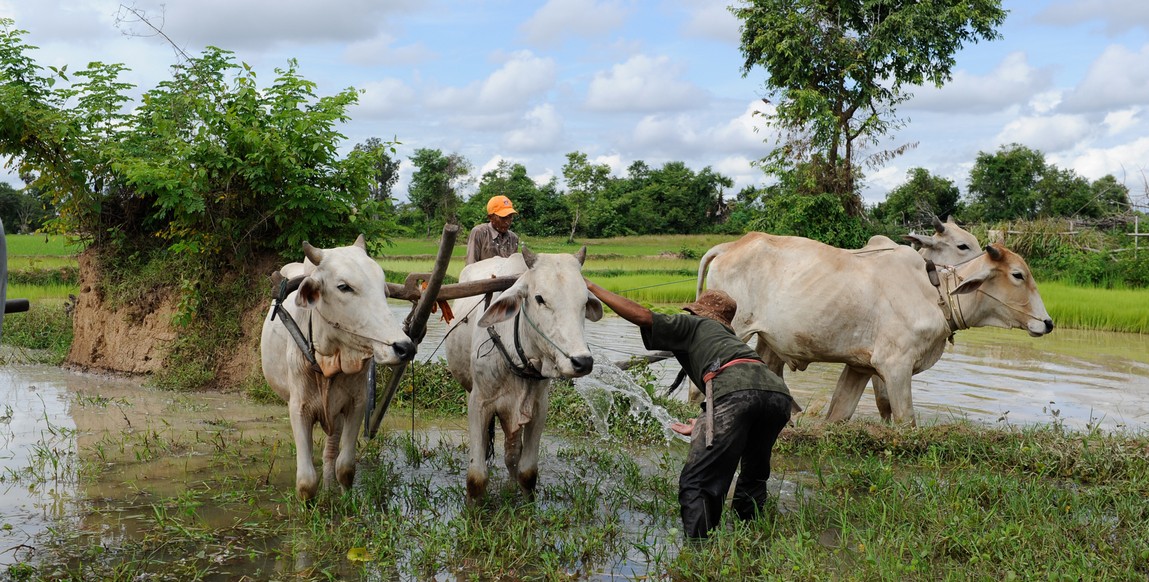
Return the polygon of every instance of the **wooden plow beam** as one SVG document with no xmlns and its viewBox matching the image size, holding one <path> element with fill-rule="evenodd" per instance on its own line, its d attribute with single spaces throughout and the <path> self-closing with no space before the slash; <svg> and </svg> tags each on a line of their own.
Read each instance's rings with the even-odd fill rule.
<svg viewBox="0 0 1149 582">
<path fill-rule="evenodd" d="M 518 277 L 503 277 L 446 285 L 442 284 L 459 229 L 458 225 L 448 224 L 444 227 L 437 256 L 431 273 L 411 273 L 402 285 L 388 282 L 388 298 L 409 300 L 415 303 L 404 324 L 404 331 L 417 346 L 425 336 L 427 321 L 436 302 L 440 300 L 448 300 L 503 291 L 507 289 L 516 281 Z M 406 369 L 408 361 L 391 366 L 392 373 L 378 408 L 373 410 L 376 398 L 375 390 L 376 372 L 374 359 L 369 363 L 367 410 L 365 416 L 365 431 L 368 439 L 375 437 Z M 425 288 L 420 285 L 421 280 L 426 282 Z"/>
</svg>

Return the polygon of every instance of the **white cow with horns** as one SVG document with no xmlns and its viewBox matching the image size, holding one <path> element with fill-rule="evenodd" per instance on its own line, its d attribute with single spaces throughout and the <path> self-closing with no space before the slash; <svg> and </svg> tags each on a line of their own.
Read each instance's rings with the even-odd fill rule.
<svg viewBox="0 0 1149 582">
<path fill-rule="evenodd" d="M 336 477 L 345 490 L 352 486 L 356 467 L 356 442 L 365 414 L 367 365 L 372 358 L 379 364 L 395 364 L 415 357 L 416 345 L 404 333 L 387 305 L 387 289 L 383 269 L 368 255 L 362 234 L 352 246 L 320 250 L 304 242 L 302 248 L 309 263 L 289 265 L 280 271 L 288 279 L 297 273 L 306 275 L 296 290 L 291 292 L 281 304 L 273 305 L 264 321 L 261 339 L 262 370 L 270 387 L 287 402 L 296 450 L 296 492 L 303 501 L 313 499 L 320 485 L 312 459 L 312 428 L 317 421 L 327 435 L 323 453 L 323 482 L 328 487 Z M 296 323 L 299 342 L 290 332 L 291 321 Z"/>
<path fill-rule="evenodd" d="M 939 286 L 933 286 L 922 255 L 883 237 L 870 240 L 866 253 L 835 248 L 809 239 L 752 232 L 737 240 L 712 247 L 700 261 L 699 281 L 707 280 L 709 288 L 727 291 L 739 306 L 732 326 L 745 341 L 757 336 L 757 350 L 775 373 L 781 374 L 784 366 L 803 371 L 811 361 L 846 363 L 831 400 L 828 419 L 836 421 L 850 418 L 868 381 L 872 376 L 882 418 L 913 423 L 911 376 L 929 368 L 940 358 L 947 340 L 959 329 L 981 326 L 1025 329 L 1034 337 L 1051 332 L 1054 327 L 1023 258 L 999 245 L 985 246 L 985 253 L 954 268 L 937 270 Z"/>
<path fill-rule="evenodd" d="M 488 481 L 487 457 L 493 445 L 487 429 L 497 417 L 505 437 L 505 464 L 512 480 L 516 480 L 529 497 L 534 496 L 538 475 L 539 446 L 548 410 L 550 382 L 553 378 L 575 378 L 591 373 L 594 363 L 584 336 L 585 320 L 598 321 L 604 313 L 600 301 L 588 293 L 581 271 L 586 252 L 585 246 L 577 254 L 536 254 L 526 249 L 520 254 L 491 258 L 466 266 L 459 275 L 460 283 L 500 276 L 518 276 L 516 283 L 488 303 L 482 295 L 455 300 L 452 311 L 458 316 L 448 333 L 446 351 L 449 371 L 468 391 L 468 420 L 470 460 L 467 476 L 467 501 L 472 503 L 485 495 Z"/>
</svg>

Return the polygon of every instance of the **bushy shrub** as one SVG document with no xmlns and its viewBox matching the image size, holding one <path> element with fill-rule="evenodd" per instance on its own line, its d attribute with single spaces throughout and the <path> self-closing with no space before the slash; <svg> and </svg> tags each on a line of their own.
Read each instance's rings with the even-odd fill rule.
<svg viewBox="0 0 1149 582">
<path fill-rule="evenodd" d="M 753 229 L 779 235 L 800 236 L 813 239 L 840 248 L 858 248 L 864 245 L 871 234 L 862 223 L 860 218 L 848 215 L 839 197 L 833 194 L 808 195 L 796 194 L 779 194 L 768 197 L 765 201 L 762 216 L 749 224 Z"/>
</svg>

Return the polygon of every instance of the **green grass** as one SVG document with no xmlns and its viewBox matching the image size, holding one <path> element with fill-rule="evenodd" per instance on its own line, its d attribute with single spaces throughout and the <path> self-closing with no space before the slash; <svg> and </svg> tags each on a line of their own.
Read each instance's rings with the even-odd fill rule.
<svg viewBox="0 0 1149 582">
<path fill-rule="evenodd" d="M 1149 289 L 1105 289 L 1081 287 L 1058 282 L 1039 282 L 1039 289 L 1047 310 L 1058 327 L 1149 334 Z"/>
<path fill-rule="evenodd" d="M 17 234 L 6 234 L 7 251 L 10 258 L 20 256 L 47 257 L 72 257 L 83 251 L 83 245 L 67 242 L 65 237 L 54 235 L 49 236 L 34 234 L 23 235 Z"/>
</svg>

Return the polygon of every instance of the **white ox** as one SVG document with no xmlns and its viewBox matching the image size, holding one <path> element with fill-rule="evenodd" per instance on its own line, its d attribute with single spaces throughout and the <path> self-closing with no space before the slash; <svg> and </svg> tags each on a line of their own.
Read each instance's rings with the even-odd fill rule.
<svg viewBox="0 0 1149 582">
<path fill-rule="evenodd" d="M 782 374 L 784 364 L 795 370 L 804 370 L 810 362 L 837 362 L 846 364 L 832 397 L 827 419 L 836 421 L 850 418 L 868 381 L 872 376 L 882 418 L 913 423 L 911 376 L 929 368 L 940 358 L 946 342 L 956 330 L 980 326 L 1026 329 L 1033 337 L 1047 334 L 1054 328 L 1024 259 L 1001 246 L 986 246 L 985 253 L 951 270 L 939 269 L 940 287 L 931 285 L 922 255 L 883 237 L 875 237 L 866 248 L 880 252 L 863 253 L 835 248 L 810 239 L 755 233 L 715 246 L 701 259 L 699 277 L 706 277 L 710 288 L 727 291 L 739 306 L 732 326 L 745 341 L 757 335 L 757 350 L 775 373 Z"/>
<path fill-rule="evenodd" d="M 518 276 L 517 282 L 501 294 L 483 311 L 484 296 L 457 299 L 452 308 L 458 317 L 447 335 L 447 363 L 452 374 L 468 391 L 469 464 L 467 475 L 467 500 L 471 503 L 485 495 L 488 479 L 487 458 L 493 447 L 488 430 L 497 417 L 505 437 L 505 464 L 512 480 L 516 480 L 529 497 L 533 497 L 538 477 L 539 446 L 549 406 L 550 379 L 559 377 L 574 378 L 591 373 L 594 362 L 584 337 L 584 320 L 598 321 L 604 313 L 600 301 L 588 293 L 581 271 L 586 251 L 585 246 L 577 254 L 535 254 L 527 250 L 506 258 L 496 257 L 466 266 L 459 275 L 459 283 L 499 276 Z M 501 338 L 497 343 L 488 331 L 490 326 Z"/>
<path fill-rule="evenodd" d="M 297 273 L 308 274 L 296 290 L 288 294 L 282 306 L 303 331 L 304 337 L 310 334 L 317 366 L 313 367 L 302 350 L 272 307 L 264 321 L 261 339 L 262 370 L 270 387 L 287 402 L 296 451 L 296 492 L 302 500 L 312 499 L 320 486 L 312 458 L 312 428 L 318 421 L 327 437 L 323 453 L 323 482 L 329 487 L 335 477 L 346 490 L 353 484 L 356 460 L 356 443 L 365 412 L 367 364 L 373 357 L 378 364 L 395 364 L 413 358 L 417 347 L 401 330 L 386 302 L 386 283 L 383 270 L 367 253 L 364 239 L 361 235 L 352 246 L 320 250 L 304 242 L 303 251 L 310 263 L 304 267 L 297 263 L 280 270 L 289 277 Z"/>
<path fill-rule="evenodd" d="M 923 257 L 931 260 L 938 265 L 958 265 L 982 253 L 979 242 L 975 236 L 954 223 L 951 216 L 944 223 L 934 215 L 933 222 L 935 232 L 929 236 L 912 233 L 903 237 L 916 247 Z M 872 243 L 883 244 L 884 240 L 874 241 L 872 238 Z M 888 239 L 880 236 L 876 239 Z"/>
</svg>

